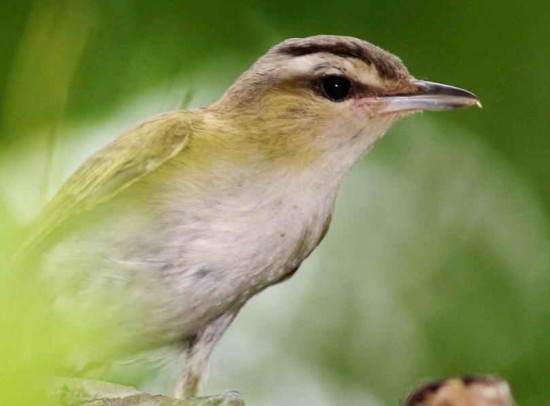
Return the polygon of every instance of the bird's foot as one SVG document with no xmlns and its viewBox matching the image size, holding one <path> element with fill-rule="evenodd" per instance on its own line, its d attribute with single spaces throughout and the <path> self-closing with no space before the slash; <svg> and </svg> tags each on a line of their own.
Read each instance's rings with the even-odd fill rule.
<svg viewBox="0 0 550 406">
<path fill-rule="evenodd" d="M 228 391 L 218 394 L 210 396 L 191 398 L 184 398 L 183 401 L 190 406 L 244 406 L 244 401 L 240 392 L 233 390 L 232 391 Z"/>
</svg>

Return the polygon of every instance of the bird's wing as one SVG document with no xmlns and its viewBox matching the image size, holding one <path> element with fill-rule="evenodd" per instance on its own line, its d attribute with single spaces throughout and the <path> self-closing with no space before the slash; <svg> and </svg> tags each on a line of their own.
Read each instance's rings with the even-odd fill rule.
<svg viewBox="0 0 550 406">
<path fill-rule="evenodd" d="M 119 193 L 181 152 L 189 142 L 193 132 L 193 124 L 198 122 L 197 113 L 179 111 L 158 116 L 127 132 L 90 157 L 65 183 L 54 198 L 49 202 L 38 219 L 32 233 L 16 257 L 26 256 L 40 246 L 69 220 L 111 199 Z"/>
</svg>

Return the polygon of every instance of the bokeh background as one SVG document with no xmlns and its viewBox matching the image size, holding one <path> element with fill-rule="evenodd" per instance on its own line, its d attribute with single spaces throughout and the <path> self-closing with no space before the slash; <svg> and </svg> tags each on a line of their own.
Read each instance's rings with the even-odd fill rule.
<svg viewBox="0 0 550 406">
<path fill-rule="evenodd" d="M 32 401 L 30 385 L 56 358 L 33 293 L 10 282 L 7 259 L 44 203 L 83 159 L 122 131 L 151 115 L 183 106 L 207 106 L 260 55 L 283 38 L 319 34 L 346 34 L 366 39 L 400 56 L 417 77 L 465 87 L 481 96 L 485 108 L 441 114 L 425 113 L 400 122 L 348 176 L 328 237 L 293 279 L 262 294 L 248 304 L 214 353 L 209 393 L 236 387 L 243 392 L 249 405 L 395 405 L 409 389 L 424 380 L 465 373 L 493 373 L 510 380 L 520 405 L 542 405 L 550 402 L 550 231 L 548 222 L 550 211 L 550 3 L 543 1 L 508 2 L 483 0 L 444 1 L 325 1 L 47 0 L 0 2 L 0 258 L 2 265 L 0 307 L 0 397 L 15 402 Z M 170 365 L 157 376 L 147 376 L 141 387 L 155 392 L 167 390 L 173 377 Z M 29 353 L 42 355 L 39 367 Z"/>
</svg>

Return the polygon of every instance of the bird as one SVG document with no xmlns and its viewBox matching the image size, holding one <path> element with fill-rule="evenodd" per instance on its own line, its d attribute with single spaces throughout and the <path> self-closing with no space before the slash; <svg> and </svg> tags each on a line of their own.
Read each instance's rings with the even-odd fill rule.
<svg viewBox="0 0 550 406">
<path fill-rule="evenodd" d="M 135 354 L 172 346 L 186 359 L 175 390 L 178 399 L 201 395 L 212 350 L 248 300 L 268 287 L 290 279 L 328 232 L 337 196 L 347 172 L 399 119 L 420 111 L 457 109 L 481 104 L 478 97 L 467 90 L 414 78 L 399 58 L 362 39 L 333 35 L 318 35 L 309 37 L 287 39 L 272 47 L 235 81 L 217 101 L 207 107 L 169 112 L 149 119 L 121 135 L 95 153 L 72 174 L 40 214 L 17 257 L 34 259 L 41 284 L 46 287 L 54 313 L 67 323 L 78 324 L 91 331 L 101 332 L 87 348 L 79 348 L 71 358 L 102 362 L 115 356 Z"/>
</svg>

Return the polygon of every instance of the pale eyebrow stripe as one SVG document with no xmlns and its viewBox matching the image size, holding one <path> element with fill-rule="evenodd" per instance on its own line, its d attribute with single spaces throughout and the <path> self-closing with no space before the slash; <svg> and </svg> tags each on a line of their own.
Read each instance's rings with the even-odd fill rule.
<svg viewBox="0 0 550 406">
<path fill-rule="evenodd" d="M 273 48 L 271 52 L 295 56 L 301 56 L 319 53 L 327 53 L 346 58 L 354 57 L 361 60 L 368 65 L 374 65 L 382 78 L 397 80 L 408 77 L 408 71 L 397 57 L 368 42 L 352 38 L 344 38 L 329 36 L 317 36 L 306 38 L 295 38 L 287 40 Z"/>
<path fill-rule="evenodd" d="M 323 62 L 318 64 L 313 67 L 312 72 L 315 73 L 326 68 L 332 68 L 342 73 L 346 73 L 346 69 L 335 65 L 329 62 Z"/>
<path fill-rule="evenodd" d="M 313 67 L 313 72 L 316 72 L 323 69 L 331 66 L 332 65 L 328 62 L 323 62 L 318 64 Z"/>
</svg>

